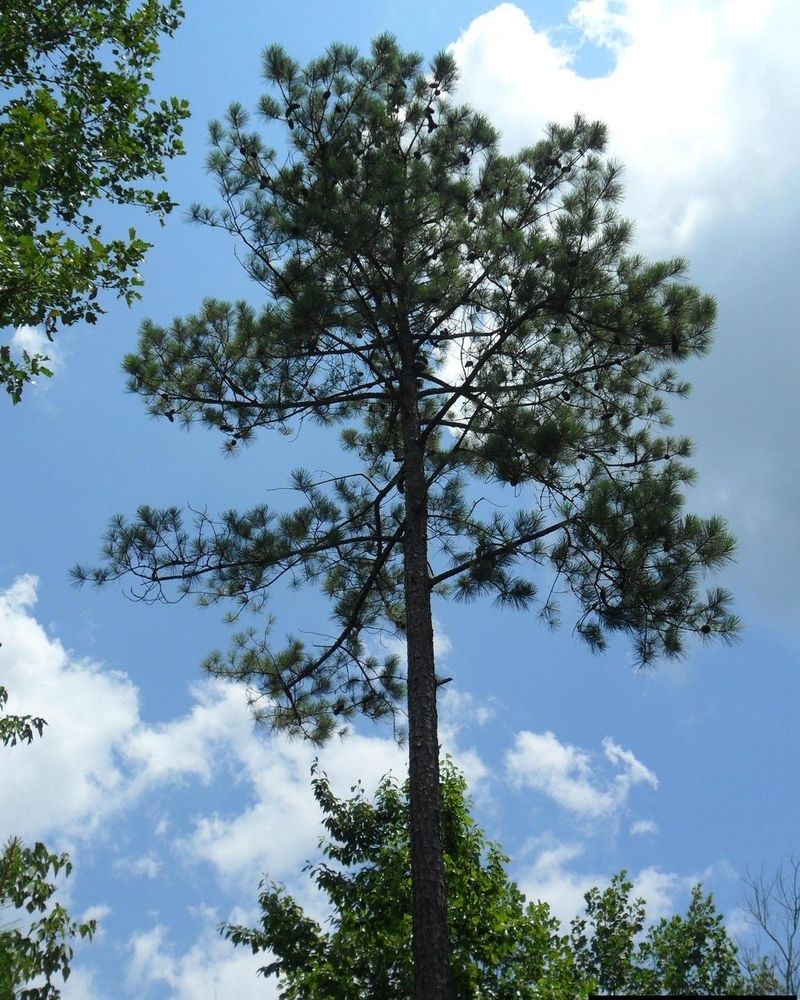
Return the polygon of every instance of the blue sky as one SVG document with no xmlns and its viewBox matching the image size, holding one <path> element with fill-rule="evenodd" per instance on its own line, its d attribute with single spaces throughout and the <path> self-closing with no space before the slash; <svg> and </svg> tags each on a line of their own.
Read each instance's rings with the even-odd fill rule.
<svg viewBox="0 0 800 1000">
<path fill-rule="evenodd" d="M 508 150 L 536 140 L 549 120 L 568 120 L 577 109 L 610 124 L 610 153 L 626 163 L 626 214 L 637 222 L 637 248 L 649 256 L 687 255 L 693 281 L 719 298 L 720 318 L 712 355 L 690 368 L 694 396 L 673 406 L 677 430 L 695 438 L 699 476 L 689 507 L 726 516 L 739 539 L 738 561 L 724 573 L 746 627 L 737 647 L 697 646 L 683 662 L 636 674 L 623 642 L 594 657 L 572 637 L 569 615 L 561 631 L 549 634 L 533 616 L 484 605 L 436 605 L 439 657 L 453 680 L 442 703 L 444 742 L 468 774 L 482 826 L 505 847 L 522 888 L 570 917 L 586 889 L 627 867 L 656 915 L 684 906 L 692 883 L 701 877 L 740 933 L 740 874 L 774 866 L 799 847 L 798 757 L 800 544 L 797 515 L 800 474 L 794 410 L 799 357 L 795 315 L 800 163 L 795 55 L 800 16 L 795 0 L 592 0 L 536 3 L 296 2 L 291 5 L 193 0 L 179 35 L 165 46 L 156 89 L 191 100 L 186 157 L 170 166 L 170 191 L 181 205 L 163 230 L 123 211 L 102 211 L 110 231 L 133 224 L 155 244 L 144 269 L 144 299 L 130 310 L 112 301 L 97 328 L 68 330 L 55 343 L 56 374 L 1 417 L 0 681 L 11 690 L 10 710 L 44 715 L 50 723 L 40 744 L 4 754 L 0 780 L 0 839 L 14 832 L 72 852 L 76 867 L 65 893 L 74 913 L 100 916 L 101 936 L 79 951 L 65 1000 L 271 997 L 275 987 L 253 977 L 259 962 L 217 938 L 220 919 L 252 920 L 258 882 L 264 872 L 291 885 L 315 912 L 320 908 L 299 871 L 321 832 L 308 781 L 313 748 L 252 731 L 241 690 L 206 681 L 199 662 L 229 638 L 218 608 L 145 606 L 126 600 L 119 588 L 73 590 L 67 572 L 75 561 L 92 562 L 109 517 L 144 503 L 207 506 L 210 512 L 280 500 L 292 466 L 330 467 L 336 434 L 311 431 L 294 441 L 265 435 L 237 459 L 225 458 L 213 434 L 150 420 L 139 399 L 125 394 L 120 364 L 145 316 L 161 322 L 196 309 L 204 296 L 261 300 L 238 265 L 226 236 L 186 224 L 182 214 L 193 200 L 214 204 L 215 191 L 204 170 L 206 124 L 234 99 L 253 107 L 260 92 L 259 52 L 276 40 L 303 62 L 338 38 L 364 47 L 382 29 L 429 56 L 452 44 L 463 74 L 458 97 L 486 111 L 500 127 Z M 401 775 L 404 757 L 386 729 L 358 725 L 351 738 L 331 744 L 319 756 L 341 791 L 360 777 L 368 789 L 390 768 Z M 275 613 L 313 619 L 321 606 L 311 593 L 275 597 Z M 37 333 L 3 331 L 17 346 Z"/>
</svg>

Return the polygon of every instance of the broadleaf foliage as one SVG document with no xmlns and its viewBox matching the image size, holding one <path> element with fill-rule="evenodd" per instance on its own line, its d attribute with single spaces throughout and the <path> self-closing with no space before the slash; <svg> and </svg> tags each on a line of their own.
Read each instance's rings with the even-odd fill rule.
<svg viewBox="0 0 800 1000">
<path fill-rule="evenodd" d="M 448 759 L 442 765 L 443 818 L 455 1000 L 541 1000 L 583 1000 L 591 994 L 700 996 L 751 995 L 756 981 L 743 964 L 710 895 L 696 884 L 686 913 L 647 923 L 645 899 L 633 896 L 633 884 L 623 870 L 603 889 L 595 887 L 585 894 L 585 908 L 564 930 L 545 901 L 527 901 L 507 872 L 508 859 L 497 845 L 489 841 L 471 816 L 464 778 Z M 406 998 L 412 994 L 411 889 L 409 850 L 409 787 L 384 777 L 370 801 L 358 785 L 348 799 L 337 798 L 326 775 L 316 772 L 311 783 L 323 816 L 322 859 L 305 867 L 331 910 L 326 925 L 308 916 L 283 886 L 265 878 L 259 892 L 259 926 L 223 924 L 220 932 L 235 944 L 270 957 L 259 973 L 276 977 L 281 1000 L 349 1000 L 354 997 Z M 758 996 L 780 993 L 777 981 L 768 975 L 761 977 Z"/>
<path fill-rule="evenodd" d="M 187 102 L 176 98 L 157 101 L 149 95 L 161 34 L 172 35 L 184 17 L 180 0 L 148 0 L 132 5 L 126 0 L 15 0 L 0 20 L 0 85 L 5 93 L 0 108 L 0 178 L 4 190 L 0 211 L 0 328 L 40 324 L 50 339 L 59 327 L 82 322 L 95 323 L 103 310 L 97 299 L 99 291 L 111 289 L 130 303 L 138 297 L 142 282 L 137 270 L 149 246 L 131 228 L 126 235 L 106 239 L 91 207 L 96 200 L 139 206 L 162 219 L 174 206 L 166 191 L 145 186 L 148 178 L 164 179 L 166 160 L 183 152 L 180 123 L 189 115 Z M 25 385 L 36 375 L 51 375 L 44 355 L 13 357 L 7 346 L 0 348 L 0 381 L 16 404 Z"/>
</svg>

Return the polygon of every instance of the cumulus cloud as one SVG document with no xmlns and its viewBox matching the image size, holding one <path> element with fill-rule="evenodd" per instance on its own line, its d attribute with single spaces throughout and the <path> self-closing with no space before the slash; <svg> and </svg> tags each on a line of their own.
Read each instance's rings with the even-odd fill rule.
<svg viewBox="0 0 800 1000">
<path fill-rule="evenodd" d="M 101 937 L 106 932 L 102 922 L 111 914 L 112 909 L 109 905 L 103 904 L 99 904 L 89 907 L 82 913 L 80 918 L 81 922 L 87 922 L 91 920 L 97 921 L 97 929 L 95 939 Z"/>
<path fill-rule="evenodd" d="M 193 703 L 187 714 L 163 724 L 149 725 L 140 717 L 138 691 L 127 676 L 71 654 L 33 617 L 38 580 L 27 574 L 0 593 L 0 675 L 9 691 L 10 713 L 42 715 L 49 722 L 42 739 L 15 751 L 15 767 L 0 771 L 0 800 L 4 801 L 3 828 L 29 838 L 58 834 L 92 836 L 110 814 L 126 809 L 150 792 L 181 781 L 207 784 L 224 773 L 234 775 L 254 804 L 240 813 L 224 817 L 215 814 L 198 817 L 185 844 L 196 856 L 212 863 L 221 875 L 248 872 L 268 863 L 282 872 L 316 844 L 320 817 L 310 789 L 310 767 L 316 754 L 332 776 L 338 793 L 343 794 L 360 776 L 368 789 L 386 772 L 405 773 L 405 754 L 390 737 L 352 735 L 317 752 L 309 744 L 254 732 L 243 688 L 214 680 L 192 686 Z M 158 873 L 159 862 L 153 853 L 119 861 L 122 870 L 152 878 Z M 156 836 L 166 834 L 170 818 L 161 816 L 156 825 Z"/>
<path fill-rule="evenodd" d="M 38 355 L 48 359 L 43 363 L 52 373 L 60 370 L 63 365 L 63 358 L 57 344 L 49 340 L 41 327 L 24 324 L 16 328 L 10 339 L 10 346 L 13 354 L 20 358 L 25 351 L 31 358 Z"/>
<path fill-rule="evenodd" d="M 102 993 L 97 989 L 95 972 L 91 969 L 73 965 L 70 977 L 67 982 L 61 989 L 62 1000 L 102 1000 Z"/>
<path fill-rule="evenodd" d="M 653 834 L 658 831 L 658 827 L 654 820 L 637 820 L 631 824 L 629 832 L 630 834 L 635 836 L 647 834 Z"/>
<path fill-rule="evenodd" d="M 609 124 L 611 152 L 625 163 L 627 182 L 626 212 L 639 221 L 638 238 L 650 252 L 684 246 L 721 215 L 745 214 L 766 197 L 778 198 L 782 181 L 793 176 L 800 154 L 800 139 L 787 136 L 785 122 L 796 118 L 799 102 L 794 80 L 795 51 L 789 40 L 800 32 L 800 7 L 786 0 L 754 5 L 731 0 L 581 0 L 571 10 L 572 37 L 543 29 L 515 4 L 505 2 L 473 21 L 451 47 L 463 74 L 459 97 L 488 113 L 501 128 L 507 148 L 517 148 L 537 140 L 548 121 L 568 122 L 576 111 Z M 576 56 L 584 44 L 608 49 L 614 63 L 606 76 L 586 77 L 576 69 Z"/>
<path fill-rule="evenodd" d="M 209 805 L 190 821 L 161 814 L 153 822 L 154 836 L 162 840 L 168 835 L 188 863 L 207 863 L 225 884 L 255 884 L 265 871 L 278 878 L 293 874 L 316 849 L 321 817 L 309 785 L 313 759 L 330 775 L 335 792 L 344 796 L 359 779 L 369 793 L 386 773 L 406 777 L 406 751 L 389 736 L 354 733 L 319 750 L 307 743 L 254 731 L 243 688 L 216 680 L 191 685 L 192 703 L 186 714 L 153 726 L 140 717 L 138 691 L 127 676 L 68 653 L 57 638 L 49 636 L 34 616 L 37 578 L 25 575 L 0 594 L 0 670 L 10 692 L 9 711 L 42 715 L 49 721 L 44 738 L 18 754 L 18 766 L 0 772 L 0 798 L 4 803 L 3 826 L 28 838 L 50 835 L 92 837 L 112 814 L 123 815 L 137 802 L 165 787 L 198 784 L 208 786 L 221 779 L 241 788 L 240 803 L 224 812 Z M 444 699 L 445 745 L 476 787 L 488 772 L 475 749 L 460 747 L 459 735 L 466 725 L 486 722 L 487 712 L 467 695 L 449 691 Z M 119 872 L 153 880 L 162 871 L 161 851 L 147 850 L 115 861 Z M 449 649 L 449 639 L 438 629 L 440 650 Z"/>
<path fill-rule="evenodd" d="M 271 877 L 280 879 L 296 873 L 315 848 L 320 829 L 320 812 L 310 792 L 309 775 L 315 755 L 319 758 L 321 769 L 329 773 L 336 794 L 343 795 L 360 779 L 369 793 L 384 774 L 393 773 L 401 779 L 405 773 L 405 753 L 391 739 L 354 734 L 321 750 L 304 743 L 281 740 L 236 739 L 231 749 L 250 787 L 254 802 L 242 811 L 229 815 L 215 813 L 198 817 L 190 834 L 181 840 L 181 846 L 191 858 L 209 863 L 223 881 L 254 885 L 266 870 Z"/>
<path fill-rule="evenodd" d="M 494 708 L 491 702 L 482 702 L 470 693 L 448 686 L 440 696 L 440 714 L 443 724 L 449 726 L 456 732 L 460 731 L 467 726 L 472 725 L 483 727 L 494 717 Z"/>
<path fill-rule="evenodd" d="M 656 788 L 658 783 L 655 774 L 637 759 L 633 753 L 622 748 L 609 738 L 602 740 L 603 755 L 616 773 L 610 775 L 603 770 L 597 757 L 571 744 L 561 743 L 551 731 L 541 733 L 522 731 L 516 735 L 513 746 L 505 755 L 506 774 L 511 784 L 517 788 L 528 787 L 545 794 L 560 806 L 581 817 L 590 818 L 609 816 L 626 804 L 631 787 L 644 783 Z"/>
<path fill-rule="evenodd" d="M 445 752 L 451 755 L 458 769 L 463 773 L 468 785 L 470 795 L 479 803 L 487 805 L 490 797 L 490 782 L 491 772 L 473 743 L 465 743 L 465 735 L 476 727 L 483 728 L 495 714 L 492 705 L 482 702 L 469 693 L 449 684 L 441 691 L 439 699 L 439 729 L 441 745 Z"/>
<path fill-rule="evenodd" d="M 130 958 L 127 965 L 126 986 L 130 995 L 141 996 L 152 986 L 161 984 L 168 987 L 170 1000 L 195 1000 L 199 997 L 213 997 L 217 1000 L 233 1000 L 252 995 L 254 991 L 265 1000 L 279 997 L 274 978 L 267 980 L 257 979 L 257 970 L 269 960 L 267 955 L 254 955 L 246 948 L 234 949 L 230 943 L 221 939 L 214 929 L 208 927 L 189 949 L 181 953 L 176 951 L 170 942 L 167 929 L 161 924 L 149 930 L 136 933 L 128 943 Z"/>
<path fill-rule="evenodd" d="M 317 751 L 306 743 L 254 732 L 241 688 L 212 681 L 193 686 L 190 710 L 170 722 L 150 726 L 140 717 L 137 690 L 128 677 L 72 655 L 35 620 L 36 579 L 26 575 L 0 594 L 1 674 L 14 699 L 11 710 L 46 715 L 50 724 L 42 741 L 18 754 L 19 767 L 0 771 L 0 794 L 8 827 L 33 838 L 51 831 L 97 835 L 101 816 L 107 833 L 115 817 L 122 818 L 160 789 L 192 783 L 207 788 L 205 810 L 190 820 L 175 807 L 168 816 L 159 804 L 149 825 L 154 843 L 142 843 L 139 854 L 117 860 L 119 872 L 147 878 L 160 877 L 165 852 L 173 848 L 184 866 L 209 866 L 226 888 L 254 892 L 261 875 L 295 882 L 294 892 L 308 911 L 316 914 L 323 905 L 311 886 L 298 879 L 302 862 L 315 855 L 322 824 L 309 784 L 309 768 L 316 753 L 339 795 L 346 795 L 359 779 L 369 793 L 385 773 L 405 776 L 406 752 L 389 737 L 357 733 Z M 630 752 L 610 739 L 603 740 L 601 756 L 559 741 L 552 733 L 521 732 L 505 757 L 511 783 L 541 791 L 574 814 L 587 818 L 606 817 L 624 805 L 634 784 L 657 785 L 655 775 Z M 167 990 L 171 1000 L 216 993 L 217 1000 L 232 1000 L 252 990 L 256 968 L 265 961 L 235 950 L 216 936 L 213 910 L 197 909 L 203 928 L 199 939 L 185 951 L 174 945 L 165 925 L 140 930 L 129 939 L 126 987 L 132 996 Z M 534 862 L 523 868 L 520 885 L 530 898 L 546 898 L 559 916 L 570 917 L 579 911 L 584 892 L 603 878 L 572 870 L 583 849 L 575 843 L 538 843 Z M 459 766 L 466 767 L 473 790 L 489 773 L 476 750 L 460 748 L 469 727 L 487 722 L 485 708 L 468 695 L 453 689 L 443 694 L 442 718 Z M 640 890 L 658 910 L 664 910 L 683 883 L 679 877 L 648 868 L 639 876 Z M 66 998 L 94 1000 L 97 990 L 93 975 L 78 964 Z M 213 807 L 215 783 L 222 778 L 227 789 L 235 778 L 243 793 L 227 810 Z"/>
<path fill-rule="evenodd" d="M 652 922 L 675 913 L 680 901 L 686 897 L 692 888 L 701 878 L 691 875 L 683 875 L 664 871 L 655 866 L 648 866 L 640 871 L 632 880 L 634 884 L 633 895 L 645 899 L 647 919 Z"/>
<path fill-rule="evenodd" d="M 128 947 L 131 954 L 127 970 L 127 984 L 129 988 L 140 988 L 160 981 L 172 984 L 174 977 L 175 959 L 166 952 L 167 927 L 161 925 L 157 925 L 148 931 L 139 932 L 132 936 L 128 943 Z"/>
<path fill-rule="evenodd" d="M 610 874 L 582 872 L 575 865 L 584 853 L 584 846 L 574 842 L 561 842 L 548 835 L 528 843 L 526 853 L 534 853 L 534 861 L 521 865 L 517 880 L 520 888 L 529 900 L 542 900 L 548 903 L 553 913 L 564 925 L 584 909 L 584 895 L 593 887 L 605 888 L 610 882 Z M 650 866 L 629 877 L 633 884 L 632 897 L 645 899 L 647 920 L 652 922 L 678 911 L 684 899 L 698 878 L 669 872 Z"/>
<path fill-rule="evenodd" d="M 523 866 L 517 878 L 519 888 L 530 901 L 546 901 L 553 914 L 563 923 L 567 923 L 582 910 L 585 892 L 606 880 L 602 875 L 581 873 L 570 867 L 584 852 L 584 848 L 576 843 L 563 843 L 544 838 L 545 844 L 541 840 L 532 845 L 538 849 L 533 863 Z"/>
<path fill-rule="evenodd" d="M 33 615 L 38 582 L 33 575 L 20 576 L 8 589 L 0 593 L 0 665 L 4 684 L 9 690 L 8 711 L 45 717 L 48 724 L 42 739 L 15 751 L 15 767 L 0 772 L 0 799 L 4 801 L 3 825 L 25 837 L 44 836 L 53 831 L 69 835 L 92 835 L 108 815 L 128 806 L 148 790 L 176 781 L 194 779 L 207 784 L 226 756 L 219 751 L 241 729 L 244 740 L 255 739 L 244 693 L 233 686 L 212 682 L 191 688 L 194 704 L 187 714 L 166 724 L 148 726 L 140 717 L 138 690 L 126 675 L 69 653 L 58 639 L 49 635 Z"/>
<path fill-rule="evenodd" d="M 726 916 L 726 927 L 730 935 L 738 942 L 742 942 L 749 943 L 748 939 L 758 935 L 754 933 L 756 927 L 751 916 L 748 911 L 741 907 L 734 907 Z"/>
<path fill-rule="evenodd" d="M 26 352 L 30 355 L 46 355 L 52 359 L 53 353 L 53 345 L 41 328 L 37 326 L 23 325 L 16 328 L 11 340 L 11 348 L 19 352 Z"/>
<path fill-rule="evenodd" d="M 162 869 L 162 863 L 153 853 L 148 853 L 135 858 L 125 859 L 120 859 L 115 862 L 115 869 L 121 872 L 153 880 L 158 876 Z"/>
<path fill-rule="evenodd" d="M 252 727 L 252 719 L 241 688 L 221 682 L 206 682 L 192 685 L 190 690 L 195 703 L 186 715 L 166 723 L 139 729 L 131 735 L 126 748 L 127 757 L 137 769 L 136 790 L 158 783 L 196 779 L 208 785 L 219 765 L 219 749 L 230 742 L 232 733 L 241 728 L 249 734 Z"/>
<path fill-rule="evenodd" d="M 24 837 L 47 835 L 50 831 L 91 832 L 118 802 L 125 786 L 125 772 L 121 756 L 125 743 L 138 724 L 138 692 L 126 676 L 88 661 L 71 657 L 57 638 L 51 638 L 30 612 L 36 601 L 37 578 L 26 574 L 0 594 L 0 675 L 9 692 L 8 712 L 42 716 L 49 722 L 43 738 L 28 747 L 14 749 L 14 767 L 0 770 L 0 799 L 4 804 L 2 822 L 5 832 L 14 831 Z"/>
</svg>

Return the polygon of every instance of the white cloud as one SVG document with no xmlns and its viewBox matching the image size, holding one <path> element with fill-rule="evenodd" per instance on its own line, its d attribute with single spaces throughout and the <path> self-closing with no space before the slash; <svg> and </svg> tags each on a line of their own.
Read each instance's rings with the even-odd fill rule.
<svg viewBox="0 0 800 1000">
<path fill-rule="evenodd" d="M 443 750 L 452 756 L 455 764 L 465 777 L 470 795 L 482 805 L 488 805 L 490 798 L 490 771 L 474 745 L 464 746 L 462 733 L 475 726 L 482 727 L 493 717 L 494 710 L 491 706 L 480 702 L 468 692 L 464 692 L 452 685 L 447 685 L 439 694 L 439 726 L 440 740 Z"/>
<path fill-rule="evenodd" d="M 611 765 L 620 769 L 614 779 L 615 795 L 618 804 L 624 803 L 632 786 L 643 783 L 649 785 L 655 789 L 658 785 L 658 780 L 655 774 L 637 759 L 631 751 L 625 750 L 608 737 L 602 740 L 603 753 Z"/>
<path fill-rule="evenodd" d="M 321 831 L 321 814 L 310 790 L 310 769 L 315 756 L 319 758 L 319 767 L 329 775 L 336 794 L 344 795 L 359 778 L 368 792 L 389 772 L 401 778 L 405 776 L 405 752 L 390 739 L 353 734 L 321 749 L 300 742 L 281 739 L 238 738 L 231 749 L 250 786 L 254 803 L 235 815 L 223 816 L 215 813 L 197 818 L 192 833 L 181 841 L 181 845 L 193 859 L 210 863 L 222 880 L 254 885 L 266 870 L 272 878 L 284 878 L 296 872 L 307 858 L 316 851 L 316 844 Z"/>
<path fill-rule="evenodd" d="M 16 328 L 10 339 L 10 345 L 13 356 L 20 362 L 24 351 L 31 358 L 37 355 L 45 359 L 40 363 L 52 373 L 60 372 L 64 366 L 64 359 L 63 352 L 57 342 L 50 341 L 42 329 L 37 326 L 22 325 Z M 50 380 L 44 376 L 32 379 L 30 385 L 35 385 L 37 391 L 46 390 Z"/>
<path fill-rule="evenodd" d="M 43 330 L 39 327 L 34 327 L 27 325 L 18 326 L 11 338 L 11 348 L 19 353 L 26 352 L 31 356 L 42 355 L 48 357 L 49 361 L 46 367 L 54 368 L 57 362 L 54 344 L 47 337 Z"/>
<path fill-rule="evenodd" d="M 755 925 L 752 917 L 743 907 L 736 907 L 726 914 L 726 927 L 730 935 L 739 942 L 747 942 L 747 938 L 753 938 Z"/>
<path fill-rule="evenodd" d="M 167 832 L 182 852 L 182 862 L 209 864 L 224 884 L 255 886 L 264 872 L 278 878 L 296 874 L 303 862 L 316 853 L 322 818 L 309 786 L 313 758 L 331 778 L 335 794 L 346 795 L 359 779 L 369 794 L 384 774 L 393 773 L 402 780 L 406 773 L 406 751 L 389 736 L 354 734 L 318 749 L 307 743 L 254 730 L 243 687 L 214 680 L 191 686 L 192 705 L 183 716 L 151 726 L 140 717 L 138 691 L 127 676 L 70 655 L 57 638 L 50 637 L 32 615 L 38 581 L 26 575 L 0 594 L 1 674 L 11 694 L 9 710 L 43 715 L 49 722 L 43 739 L 17 753 L 18 767 L 0 772 L 0 798 L 4 803 L 3 825 L 27 838 L 49 835 L 92 837 L 103 832 L 111 814 L 121 815 L 159 788 L 196 782 L 208 786 L 221 778 L 241 786 L 241 801 L 226 814 L 214 809 L 212 794 L 204 811 L 180 822 L 160 812 L 153 821 L 154 835 L 162 839 Z M 467 722 L 486 722 L 486 710 L 467 695 L 449 692 L 443 700 L 453 728 L 445 744 L 476 789 L 488 773 L 476 750 L 459 746 L 458 734 Z M 155 850 L 116 860 L 118 871 L 153 880 L 164 866 Z M 438 629 L 440 652 L 450 648 L 449 639 Z"/>
<path fill-rule="evenodd" d="M 162 869 L 162 862 L 151 853 L 134 858 L 128 859 L 120 859 L 116 861 L 114 867 L 118 871 L 149 879 L 154 879 L 158 876 Z"/>
<path fill-rule="evenodd" d="M 800 6 L 790 0 L 748 5 L 738 0 L 584 0 L 573 5 L 570 17 L 578 42 L 556 41 L 553 34 L 537 27 L 518 6 L 506 2 L 474 20 L 451 47 L 463 74 L 458 97 L 486 112 L 502 130 L 506 147 L 515 148 L 536 142 L 548 121 L 568 122 L 577 111 L 606 122 L 610 129 L 610 152 L 626 164 L 626 214 L 637 220 L 639 241 L 650 252 L 674 252 L 722 215 L 745 214 L 772 198 L 777 207 L 784 180 L 793 178 L 800 156 L 800 139 L 786 132 L 786 122 L 796 120 L 800 102 L 795 84 L 796 46 L 790 41 L 800 35 Z M 606 76 L 588 79 L 575 69 L 576 49 L 586 42 L 609 50 L 615 63 Z"/>
<path fill-rule="evenodd" d="M 105 928 L 102 922 L 112 913 L 112 908 L 106 904 L 96 904 L 85 909 L 80 918 L 80 922 L 87 922 L 91 920 L 97 921 L 97 929 L 93 940 L 97 940 L 105 935 Z"/>
<path fill-rule="evenodd" d="M 608 816 L 626 804 L 631 787 L 643 783 L 657 788 L 657 777 L 629 751 L 624 750 L 609 738 L 605 738 L 602 743 L 605 758 L 618 772 L 612 776 L 602 773 L 596 758 L 574 745 L 561 743 L 551 731 L 541 733 L 522 731 L 516 735 L 513 746 L 505 755 L 506 774 L 514 787 L 530 787 L 545 794 L 562 807 L 580 816 L 591 818 Z"/>
<path fill-rule="evenodd" d="M 433 622 L 434 632 L 434 654 L 437 662 L 449 656 L 453 648 L 452 641 L 445 632 L 442 625 L 434 618 Z"/>
<path fill-rule="evenodd" d="M 528 843 L 526 851 L 536 854 L 533 863 L 521 866 L 517 881 L 521 890 L 529 900 L 542 900 L 547 902 L 555 916 L 564 924 L 583 911 L 585 894 L 593 887 L 604 888 L 610 883 L 610 876 L 606 874 L 579 872 L 573 865 L 584 853 L 584 847 L 577 843 L 563 843 L 546 836 Z M 646 905 L 646 917 L 649 923 L 679 911 L 682 900 L 698 879 L 694 876 L 686 876 L 664 871 L 651 866 L 629 877 L 633 885 L 632 898 L 644 898 Z"/>
<path fill-rule="evenodd" d="M 61 989 L 62 1000 L 101 1000 L 101 995 L 95 983 L 95 972 L 91 969 L 73 965 L 70 976 L 66 983 Z"/>
<path fill-rule="evenodd" d="M 167 836 L 170 831 L 172 824 L 169 816 L 165 815 L 160 818 L 156 824 L 153 831 L 155 836 L 161 838 Z"/>
<path fill-rule="evenodd" d="M 440 694 L 440 713 L 443 723 L 457 732 L 469 725 L 485 726 L 494 716 L 493 698 L 487 702 L 480 702 L 474 695 L 449 685 Z"/>
<path fill-rule="evenodd" d="M 220 748 L 230 742 L 232 733 L 241 728 L 248 734 L 252 729 L 252 719 L 241 688 L 231 684 L 206 682 L 192 685 L 190 690 L 195 702 L 188 714 L 172 721 L 138 730 L 127 743 L 126 755 L 137 768 L 137 786 L 194 778 L 208 784 L 220 764 Z"/>
<path fill-rule="evenodd" d="M 243 688 L 215 680 L 191 686 L 193 704 L 185 715 L 166 723 L 149 726 L 139 717 L 138 691 L 127 676 L 70 655 L 57 638 L 50 637 L 32 615 L 38 581 L 32 576 L 23 576 L 0 594 L 0 675 L 9 691 L 9 712 L 41 715 L 49 721 L 43 739 L 14 751 L 16 767 L 0 770 L 0 799 L 4 804 L 1 834 L 16 833 L 28 839 L 56 832 L 62 836 L 91 836 L 101 832 L 106 818 L 129 808 L 147 793 L 176 782 L 210 783 L 213 778 L 234 776 L 253 803 L 234 816 L 199 815 L 183 839 L 192 859 L 210 862 L 222 878 L 258 878 L 264 870 L 282 874 L 313 852 L 320 830 L 320 815 L 310 789 L 310 768 L 315 755 L 331 774 L 337 794 L 344 794 L 359 776 L 370 790 L 387 771 L 405 775 L 405 752 L 389 737 L 354 735 L 317 751 L 310 744 L 255 732 Z M 121 870 L 153 879 L 159 872 L 159 861 L 152 852 L 117 862 Z M 163 814 L 156 823 L 156 836 L 180 837 Z"/>
<path fill-rule="evenodd" d="M 648 834 L 653 834 L 658 831 L 658 827 L 655 821 L 647 819 L 649 820 L 638 820 L 632 823 L 629 830 L 630 834 L 634 836 Z"/>
<path fill-rule="evenodd" d="M 634 885 L 633 896 L 644 898 L 646 905 L 646 914 L 648 922 L 653 922 L 677 912 L 680 902 L 696 883 L 699 879 L 692 875 L 682 875 L 664 871 L 652 865 L 643 869 L 632 879 Z"/>
<path fill-rule="evenodd" d="M 230 942 L 225 941 L 211 928 L 206 929 L 192 946 L 182 954 L 176 953 L 170 945 L 166 928 L 158 924 L 152 930 L 135 934 L 128 944 L 132 953 L 127 968 L 127 988 L 133 996 L 142 996 L 151 985 L 164 984 L 169 988 L 168 1000 L 196 1000 L 202 996 L 219 1000 L 239 1000 L 244 997 L 256 995 L 266 1000 L 279 997 L 274 977 L 267 980 L 257 976 L 257 969 L 270 960 L 267 954 L 253 955 L 248 948 L 234 948 Z"/>
<path fill-rule="evenodd" d="M 129 948 L 132 953 L 127 967 L 127 984 L 130 989 L 146 987 L 155 982 L 165 982 L 172 985 L 175 978 L 175 959 L 166 952 L 167 927 L 161 925 L 157 925 L 150 930 L 133 935 L 129 942 Z"/>
<path fill-rule="evenodd" d="M 522 868 L 516 880 L 520 889 L 529 900 L 547 902 L 553 914 L 563 923 L 567 923 L 583 909 L 585 892 L 604 881 L 604 876 L 576 872 L 567 867 L 583 854 L 584 849 L 580 844 L 556 842 L 546 837 L 538 840 L 528 847 L 537 850 L 534 862 Z"/>
<path fill-rule="evenodd" d="M 90 832 L 97 828 L 105 814 L 118 803 L 125 781 L 120 755 L 126 740 L 138 723 L 138 693 L 128 678 L 118 672 L 101 669 L 100 665 L 71 657 L 57 638 L 51 638 L 30 613 L 36 599 L 37 578 L 29 575 L 18 578 L 6 591 L 0 593 L 0 633 L 4 640 L 0 653 L 0 675 L 9 692 L 8 711 L 14 714 L 31 714 L 44 717 L 49 722 L 42 738 L 28 747 L 13 749 L 15 767 L 0 770 L 0 799 L 3 803 L 3 831 L 14 831 L 23 837 L 40 836 L 51 831 Z"/>
</svg>

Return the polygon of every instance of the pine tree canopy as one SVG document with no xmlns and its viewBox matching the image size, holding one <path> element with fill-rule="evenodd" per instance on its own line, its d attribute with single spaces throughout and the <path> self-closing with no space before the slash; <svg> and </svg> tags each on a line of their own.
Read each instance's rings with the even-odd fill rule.
<svg viewBox="0 0 800 1000">
<path fill-rule="evenodd" d="M 708 351 L 716 303 L 685 280 L 686 263 L 679 259 L 649 263 L 632 251 L 632 225 L 618 216 L 621 166 L 605 156 L 606 128 L 579 116 L 514 155 L 501 154 L 498 132 L 483 115 L 454 101 L 457 69 L 450 54 L 438 54 L 429 68 L 385 34 L 374 41 L 369 57 L 338 44 L 303 69 L 276 45 L 264 51 L 264 75 L 272 91 L 259 102 L 258 115 L 266 127 L 286 134 L 282 152 L 270 147 L 238 103 L 210 127 L 210 168 L 217 177 L 224 207 L 193 209 L 195 221 L 231 232 L 246 248 L 245 267 L 263 292 L 259 307 L 207 298 L 198 312 L 167 325 L 143 324 L 138 352 L 125 359 L 130 388 L 144 397 L 153 415 L 216 429 L 234 453 L 265 427 L 294 433 L 305 420 L 339 428 L 350 471 L 338 475 L 292 474 L 300 505 L 289 515 L 261 506 L 220 515 L 141 507 L 133 520 L 117 516 L 107 533 L 102 566 L 74 570 L 78 579 L 103 582 L 133 573 L 143 600 L 193 593 L 203 603 L 231 601 L 235 611 L 262 612 L 273 584 L 315 584 L 330 598 L 331 631 L 322 648 L 292 637 L 283 647 L 266 628 L 239 633 L 229 652 L 209 657 L 209 671 L 247 683 L 263 719 L 322 741 L 353 714 L 391 715 L 403 694 L 404 678 L 398 658 L 373 656 L 371 636 L 405 632 L 404 563 L 411 518 L 427 532 L 429 592 L 465 601 L 482 596 L 559 621 L 558 594 L 575 610 L 577 633 L 596 651 L 616 632 L 630 636 L 639 664 L 682 654 L 688 637 L 733 639 L 739 625 L 724 589 L 703 589 L 701 577 L 730 558 L 735 545 L 722 520 L 685 512 L 684 488 L 693 482 L 690 440 L 671 434 L 667 399 L 689 392 L 676 366 Z M 421 457 L 425 488 L 409 497 L 414 457 Z"/>
</svg>

